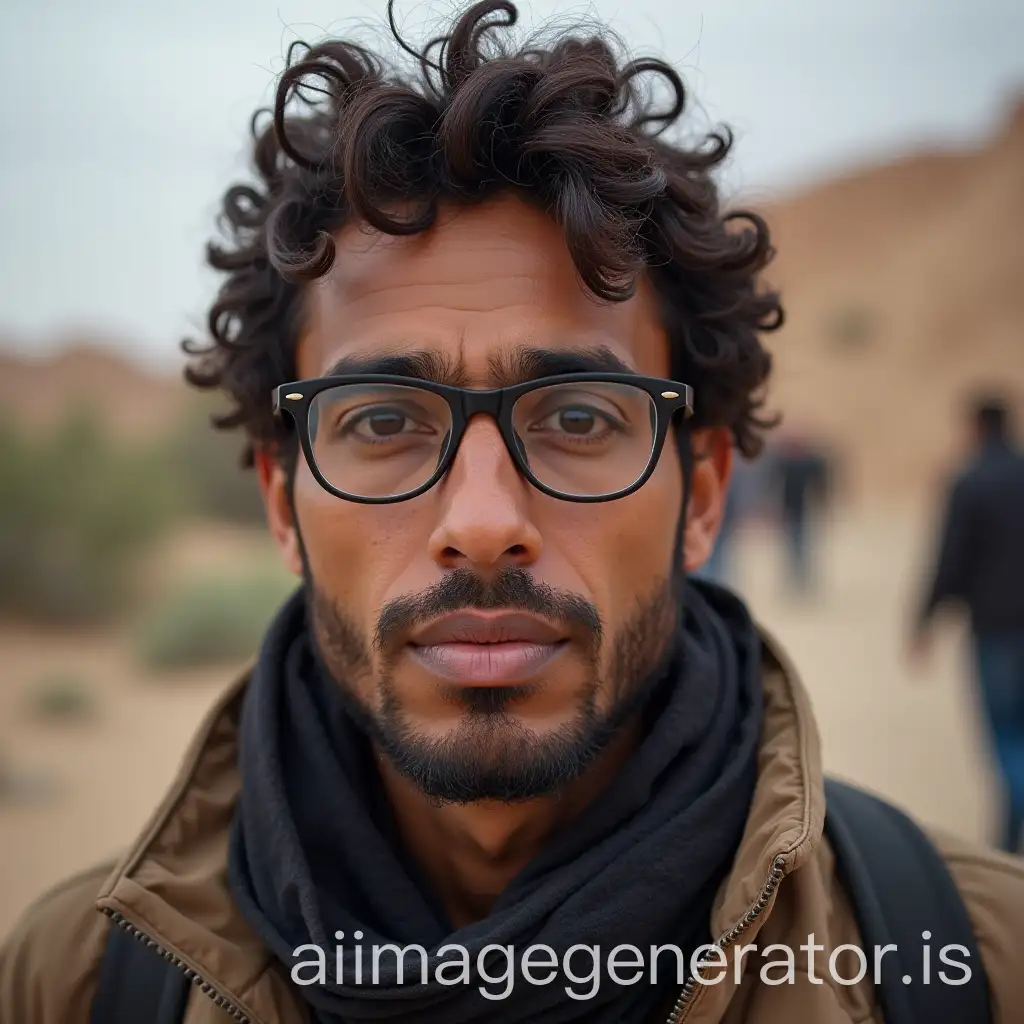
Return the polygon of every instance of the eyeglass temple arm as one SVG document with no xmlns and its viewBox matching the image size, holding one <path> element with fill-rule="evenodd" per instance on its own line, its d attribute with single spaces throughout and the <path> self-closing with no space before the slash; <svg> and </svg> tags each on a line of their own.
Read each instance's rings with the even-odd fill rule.
<svg viewBox="0 0 1024 1024">
<path fill-rule="evenodd" d="M 682 410 L 684 419 L 689 419 L 694 415 L 693 398 L 693 388 L 689 385 L 682 385 L 683 390 L 680 395 L 680 407 Z"/>
</svg>

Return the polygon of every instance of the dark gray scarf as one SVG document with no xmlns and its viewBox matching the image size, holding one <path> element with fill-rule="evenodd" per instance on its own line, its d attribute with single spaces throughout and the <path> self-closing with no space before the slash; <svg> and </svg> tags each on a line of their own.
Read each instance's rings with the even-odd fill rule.
<svg viewBox="0 0 1024 1024">
<path fill-rule="evenodd" d="M 645 737 L 623 771 L 596 802 L 558 836 L 513 880 L 485 919 L 454 931 L 400 846 L 366 738 L 348 714 L 337 684 L 322 674 L 310 650 L 302 592 L 286 603 L 269 630 L 243 703 L 240 754 L 242 786 L 229 857 L 229 884 L 242 913 L 288 970 L 311 955 L 292 952 L 305 943 L 327 950 L 327 983 L 298 988 L 321 1024 L 387 1021 L 414 1024 L 527 1024 L 538 1020 L 550 1024 L 644 1024 L 677 986 L 675 956 L 666 953 L 658 959 L 660 987 L 650 985 L 650 946 L 673 943 L 686 953 L 707 940 L 711 902 L 740 842 L 755 781 L 761 705 L 759 637 L 742 602 L 724 590 L 688 580 L 683 627 L 669 671 L 647 704 Z M 549 985 L 530 984 L 518 969 L 519 958 L 532 944 L 546 944 L 560 957 L 574 944 L 600 947 L 600 987 L 593 999 L 571 1000 L 564 988 L 587 992 L 592 984 L 574 984 L 560 972 Z M 477 952 L 489 943 L 515 947 L 516 977 L 510 996 L 492 1002 L 478 992 L 503 990 L 476 975 Z M 423 946 L 430 955 L 427 986 L 420 984 L 420 958 L 411 953 L 405 957 L 406 983 L 398 985 L 395 955 L 382 955 L 378 985 L 370 984 L 370 947 L 388 943 Z M 609 952 L 619 944 L 635 944 L 645 956 L 645 976 L 632 986 L 615 986 L 605 966 Z M 457 943 L 470 953 L 471 983 L 446 986 L 436 982 L 437 948 Z M 356 932 L 361 931 L 364 985 L 354 985 Z M 571 960 L 571 970 L 580 977 L 594 970 L 589 954 Z M 344 984 L 335 984 L 337 946 L 344 946 Z M 494 977 L 505 973 L 501 955 L 485 970 Z"/>
</svg>

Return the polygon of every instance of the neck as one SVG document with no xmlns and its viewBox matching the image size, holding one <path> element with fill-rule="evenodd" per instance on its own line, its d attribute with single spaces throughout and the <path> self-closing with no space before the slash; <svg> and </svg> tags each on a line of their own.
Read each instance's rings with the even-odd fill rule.
<svg viewBox="0 0 1024 1024">
<path fill-rule="evenodd" d="M 397 822 L 402 841 L 425 874 L 454 928 L 458 929 L 486 917 L 502 892 L 557 832 L 579 816 L 609 785 L 639 743 L 641 729 L 639 716 L 622 729 L 592 766 L 582 775 L 554 795 L 513 804 L 497 801 L 483 801 L 466 804 L 441 804 L 422 793 L 381 755 L 377 757 L 383 783 Z"/>
</svg>

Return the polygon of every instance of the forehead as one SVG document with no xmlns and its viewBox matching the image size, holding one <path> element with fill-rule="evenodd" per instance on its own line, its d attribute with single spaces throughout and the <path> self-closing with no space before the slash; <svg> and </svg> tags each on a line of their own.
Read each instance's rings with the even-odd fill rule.
<svg viewBox="0 0 1024 1024">
<path fill-rule="evenodd" d="M 497 386 L 518 368 L 529 377 L 531 362 L 517 357 L 524 350 L 597 354 L 610 370 L 616 361 L 641 374 L 668 376 L 669 355 L 653 289 L 644 279 L 631 299 L 616 304 L 599 300 L 581 284 L 560 228 L 542 213 L 510 196 L 479 206 L 444 210 L 431 230 L 407 238 L 387 236 L 351 225 L 336 234 L 336 260 L 331 273 L 307 288 L 297 358 L 297 371 L 302 378 L 325 375 L 339 362 L 367 362 L 407 353 L 428 353 L 429 375 L 473 386 Z"/>
</svg>

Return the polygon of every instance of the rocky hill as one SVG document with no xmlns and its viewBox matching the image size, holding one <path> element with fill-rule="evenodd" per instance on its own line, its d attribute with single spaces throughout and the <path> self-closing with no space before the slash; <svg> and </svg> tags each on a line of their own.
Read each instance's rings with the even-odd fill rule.
<svg viewBox="0 0 1024 1024">
<path fill-rule="evenodd" d="M 978 387 L 1004 387 L 1024 409 L 1024 100 L 994 139 L 974 152 L 921 153 L 894 164 L 861 171 L 782 202 L 767 211 L 779 253 L 770 278 L 782 288 L 788 313 L 787 326 L 770 340 L 778 362 L 773 404 L 796 424 L 826 432 L 846 453 L 858 490 L 866 499 L 900 499 L 921 495 L 947 467 L 961 440 L 957 418 L 965 395 Z"/>
<path fill-rule="evenodd" d="M 112 353 L 106 341 L 92 336 L 74 335 L 52 355 L 40 358 L 26 358 L 0 350 L 0 409 L 13 411 L 26 426 L 44 428 L 81 409 L 95 410 L 110 425 L 126 438 L 148 439 L 164 430 L 189 398 L 188 390 L 179 378 L 154 374 Z"/>
</svg>

